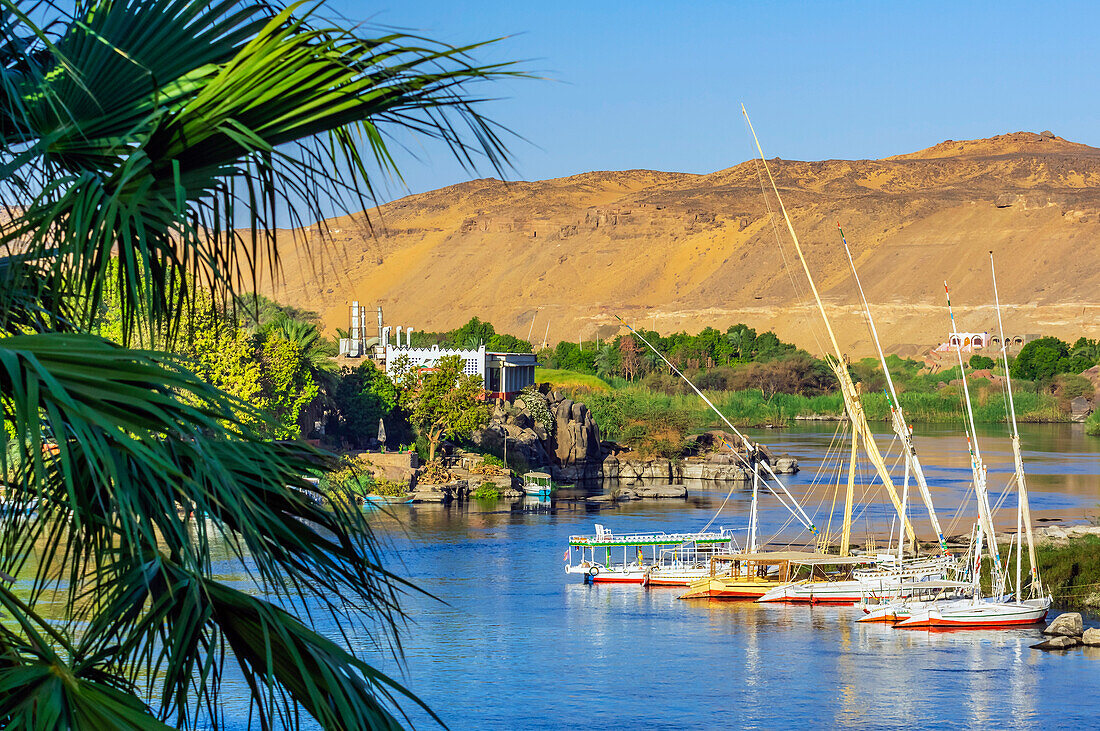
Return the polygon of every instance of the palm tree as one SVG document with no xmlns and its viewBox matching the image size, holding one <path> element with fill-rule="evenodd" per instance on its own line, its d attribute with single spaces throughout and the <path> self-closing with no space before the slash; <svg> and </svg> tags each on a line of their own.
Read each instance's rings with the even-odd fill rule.
<svg viewBox="0 0 1100 731">
<path fill-rule="evenodd" d="M 1100 342 L 1088 340 L 1081 337 L 1071 352 L 1071 357 L 1081 359 L 1091 363 L 1100 363 Z"/>
<path fill-rule="evenodd" d="M 411 586 L 384 568 L 376 540 L 362 514 L 339 505 L 322 508 L 306 497 L 304 475 L 331 459 L 303 443 L 268 443 L 234 415 L 252 410 L 195 377 L 176 356 L 115 345 L 88 333 L 108 288 L 120 293 L 124 342 L 172 343 L 182 314 L 200 294 L 229 302 L 259 278 L 258 259 L 277 267 L 276 213 L 287 207 L 293 224 L 321 219 L 332 207 L 371 199 L 371 160 L 392 172 L 385 136 L 389 127 L 442 139 L 468 165 L 480 154 L 498 168 L 506 154 L 493 126 L 478 113 L 468 84 L 513 72 L 506 66 L 478 66 L 467 59 L 467 51 L 392 32 L 370 39 L 330 26 L 309 10 L 236 0 L 78 0 L 65 11 L 59 4 L 0 0 L 0 181 L 8 215 L 0 219 L 0 399 L 4 421 L 0 466 L 7 504 L 0 520 L 0 576 L 20 579 L 0 582 L 0 723 L 7 728 L 149 728 L 219 726 L 223 719 L 219 696 L 227 664 L 238 668 L 251 699 L 251 717 L 263 728 L 298 727 L 304 713 L 326 728 L 396 727 L 409 691 L 359 658 L 346 645 L 313 631 L 309 617 L 325 612 L 349 635 L 360 623 L 382 645 L 399 649 L 400 597 Z M 210 548 L 216 540 L 249 566 L 260 593 L 244 592 L 214 576 Z"/>
<path fill-rule="evenodd" d="M 726 336 L 732 348 L 735 352 L 738 360 L 741 360 L 743 347 L 745 342 L 743 330 L 738 329 L 728 333 Z"/>
<path fill-rule="evenodd" d="M 594 362 L 597 374 L 600 378 L 607 379 L 614 375 L 615 365 L 615 349 L 610 344 L 604 344 L 598 349 L 595 355 Z"/>
<path fill-rule="evenodd" d="M 335 353 L 332 342 L 324 338 L 316 325 L 284 316 L 276 318 L 263 329 L 267 334 L 277 336 L 295 344 L 299 349 L 311 374 L 318 382 L 332 384 L 337 368 L 332 358 Z"/>
</svg>

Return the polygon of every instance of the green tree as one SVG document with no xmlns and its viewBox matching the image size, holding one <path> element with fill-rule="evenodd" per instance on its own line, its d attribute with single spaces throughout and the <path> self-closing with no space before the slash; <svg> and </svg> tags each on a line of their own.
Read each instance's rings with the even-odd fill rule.
<svg viewBox="0 0 1100 731">
<path fill-rule="evenodd" d="M 411 422 L 427 440 L 429 445 L 428 461 L 433 461 L 440 441 L 446 436 L 457 439 L 464 438 L 488 419 L 488 405 L 483 401 L 482 377 L 463 373 L 463 359 L 458 355 L 441 357 L 434 369 L 422 374 L 418 386 L 412 396 Z"/>
<path fill-rule="evenodd" d="M 1055 337 L 1044 337 L 1026 343 L 1014 360 L 1011 372 L 1013 377 L 1028 380 L 1050 381 L 1057 373 L 1064 372 L 1061 367 L 1069 364 L 1069 348 L 1068 344 Z"/>
<path fill-rule="evenodd" d="M 403 422 L 403 417 L 399 414 L 395 417 L 391 416 L 398 410 L 399 396 L 397 385 L 372 363 L 366 361 L 353 370 L 345 368 L 340 378 L 333 397 L 339 420 L 336 432 L 357 444 L 361 444 L 377 435 L 379 419 L 386 420 L 388 437 L 394 441 L 402 441 L 397 431 L 405 431 L 393 421 Z"/>
<path fill-rule="evenodd" d="M 1073 345 L 1070 355 L 1074 358 L 1077 358 L 1090 365 L 1086 367 L 1100 363 L 1100 340 L 1090 339 L 1081 336 Z"/>
<path fill-rule="evenodd" d="M 489 338 L 486 344 L 486 349 L 491 352 L 522 353 L 533 353 L 532 345 L 528 342 L 510 334 L 498 333 Z"/>
<path fill-rule="evenodd" d="M 261 366 L 262 382 L 268 411 L 276 420 L 278 427 L 274 435 L 278 439 L 296 438 L 300 435 L 299 420 L 302 410 L 319 395 L 319 387 L 308 366 L 306 356 L 299 345 L 276 334 L 271 334 L 262 338 L 258 350 Z"/>
<path fill-rule="evenodd" d="M 594 365 L 596 373 L 600 378 L 607 379 L 614 375 L 619 365 L 619 351 L 612 344 L 602 344 L 594 356 Z"/>
<path fill-rule="evenodd" d="M 451 332 L 448 339 L 452 346 L 457 348 L 476 349 L 481 345 L 487 344 L 496 333 L 494 326 L 488 322 L 484 322 L 475 316 L 470 319 L 466 324 Z"/>
<path fill-rule="evenodd" d="M 978 354 L 973 354 L 968 362 L 970 368 L 978 370 L 991 369 L 995 366 L 995 362 L 992 358 Z"/>
<path fill-rule="evenodd" d="M 271 442 L 251 425 L 280 421 L 204 382 L 177 355 L 126 348 L 90 333 L 109 287 L 119 291 L 118 342 L 171 347 L 199 293 L 225 304 L 277 262 L 276 213 L 289 209 L 291 224 L 322 219 L 336 202 L 368 202 L 372 160 L 391 170 L 387 128 L 440 137 L 468 164 L 478 150 L 498 165 L 504 152 L 494 129 L 477 111 L 468 83 L 508 73 L 504 67 L 473 65 L 469 52 L 389 31 L 376 39 L 328 25 L 308 8 L 217 0 L 85 0 L 67 5 L 6 0 L 0 52 L 0 177 L 9 214 L 0 224 L 0 397 L 6 421 L 0 475 L 14 509 L 0 516 L 0 571 L 21 581 L 0 583 L 0 724 L 9 728 L 204 728 L 224 726 L 219 696 L 229 663 L 243 676 L 252 721 L 266 730 L 315 723 L 324 728 L 393 728 L 401 723 L 396 704 L 410 696 L 402 686 L 311 626 L 320 615 L 352 635 L 396 631 L 399 591 L 409 586 L 380 565 L 378 545 L 363 514 L 338 504 L 319 506 L 306 497 L 306 474 L 331 458 L 301 442 Z M 223 581 L 211 558 L 214 540 L 250 568 L 256 590 Z M 348 607 L 366 608 L 381 627 L 363 627 Z M 144 322 L 156 342 L 144 344 L 136 329 Z M 269 361 L 280 365 L 286 348 L 273 346 Z M 454 132 L 467 125 L 476 150 Z"/>
</svg>

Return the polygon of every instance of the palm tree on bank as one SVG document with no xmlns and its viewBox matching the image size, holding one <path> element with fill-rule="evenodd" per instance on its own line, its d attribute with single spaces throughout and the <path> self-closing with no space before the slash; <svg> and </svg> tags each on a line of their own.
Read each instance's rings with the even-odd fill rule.
<svg viewBox="0 0 1100 731">
<path fill-rule="evenodd" d="M 293 224 L 322 219 L 332 206 L 370 201 L 373 163 L 393 171 L 385 136 L 391 127 L 441 139 L 469 166 L 481 158 L 499 168 L 506 154 L 493 126 L 479 114 L 469 84 L 513 72 L 506 66 L 478 66 L 467 51 L 396 33 L 365 38 L 328 24 L 310 8 L 233 0 L 80 0 L 71 6 L 0 0 L 0 177 L 7 214 L 0 224 L 0 398 L 5 426 L 0 460 L 6 505 L 0 520 L 0 722 L 7 728 L 147 728 L 217 726 L 223 721 L 219 696 L 227 663 L 243 676 L 251 701 L 250 717 L 262 728 L 298 727 L 303 713 L 327 728 L 398 727 L 407 690 L 347 649 L 352 633 L 399 652 L 400 597 L 410 586 L 384 568 L 376 541 L 363 515 L 338 505 L 325 510 L 306 498 L 304 475 L 330 458 L 301 443 L 267 443 L 235 416 L 252 409 L 199 380 L 172 354 L 121 347 L 88 333 L 108 289 L 120 294 L 123 341 L 170 345 L 197 294 L 228 301 L 256 283 L 260 259 L 277 267 L 276 212 L 289 209 Z M 261 593 L 247 593 L 216 578 L 210 556 L 216 542 L 246 564 Z M 310 624 L 319 611 L 347 634 L 339 642 L 317 633 Z M 195 281 L 199 293 L 177 283 Z"/>
</svg>

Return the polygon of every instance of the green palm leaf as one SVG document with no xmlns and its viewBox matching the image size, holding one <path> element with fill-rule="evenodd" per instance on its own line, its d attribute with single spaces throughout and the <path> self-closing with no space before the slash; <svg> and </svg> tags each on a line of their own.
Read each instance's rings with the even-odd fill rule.
<svg viewBox="0 0 1100 731">
<path fill-rule="evenodd" d="M 7 509 L 0 515 L 0 578 L 19 577 L 18 590 L 0 584 L 0 721 L 5 727 L 158 728 L 168 719 L 181 728 L 218 723 L 225 662 L 241 668 L 261 727 L 297 727 L 304 711 L 329 729 L 399 726 L 402 704 L 416 698 L 349 652 L 351 631 L 400 656 L 401 595 L 415 588 L 385 569 L 377 540 L 362 512 L 316 502 L 304 477 L 332 458 L 301 443 L 268 443 L 246 425 L 272 418 L 202 382 L 175 356 L 124 348 L 88 334 L 107 292 L 121 304 L 123 340 L 169 341 L 199 294 L 233 300 L 242 286 L 255 281 L 260 259 L 276 267 L 275 212 L 288 205 L 293 221 L 317 219 L 331 205 L 371 199 L 370 161 L 395 174 L 386 146 L 387 130 L 401 128 L 443 140 L 465 164 L 504 165 L 504 146 L 467 85 L 514 73 L 508 65 L 477 65 L 467 59 L 469 51 L 393 32 L 369 39 L 319 23 L 311 8 L 234 0 L 81 0 L 67 13 L 52 4 L 0 0 L 0 188 L 7 213 L 0 221 L 0 402 L 4 420 L 0 465 Z M 265 599 L 243 593 L 214 579 L 211 553 L 222 545 L 251 575 Z M 318 330 L 282 323 L 279 336 L 299 343 L 324 371 Z M 343 636 L 325 639 L 308 626 L 315 611 L 329 615 Z"/>
</svg>

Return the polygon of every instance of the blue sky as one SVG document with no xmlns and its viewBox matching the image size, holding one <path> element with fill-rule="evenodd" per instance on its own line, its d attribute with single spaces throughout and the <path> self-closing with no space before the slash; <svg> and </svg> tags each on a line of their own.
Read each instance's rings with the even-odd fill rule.
<svg viewBox="0 0 1100 731">
<path fill-rule="evenodd" d="M 515 179 L 543 179 L 592 170 L 641 168 L 706 173 L 744 161 L 753 153 L 738 107 L 746 104 L 768 156 L 792 159 L 873 158 L 916 150 L 946 139 L 969 139 L 1020 130 L 1049 130 L 1062 137 L 1100 147 L 1100 47 L 1095 34 L 1100 25 L 1100 3 L 741 2 L 473 1 L 406 0 L 400 3 L 329 0 L 329 8 L 351 19 L 404 27 L 453 44 L 510 36 L 477 56 L 481 61 L 525 60 L 524 67 L 553 80 L 510 80 L 483 88 L 497 99 L 484 108 L 491 116 L 528 140 L 514 140 Z M 432 189 L 469 178 L 442 147 L 416 145 L 417 159 L 398 153 L 408 188 L 392 186 L 389 197 Z"/>
</svg>

